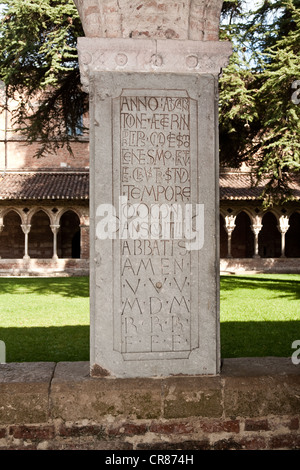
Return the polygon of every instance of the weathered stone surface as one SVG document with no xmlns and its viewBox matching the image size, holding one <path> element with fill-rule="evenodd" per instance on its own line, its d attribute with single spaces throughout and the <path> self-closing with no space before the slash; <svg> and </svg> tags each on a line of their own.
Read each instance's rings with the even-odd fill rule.
<svg viewBox="0 0 300 470">
<path fill-rule="evenodd" d="M 228 41 L 201 41 L 159 40 L 151 38 L 147 39 L 91 38 L 78 38 L 78 51 L 81 79 L 84 91 L 89 92 L 89 74 L 94 70 L 100 71 L 160 73 L 170 73 L 197 74 L 202 73 L 218 75 L 223 67 L 227 65 L 230 56 L 232 52 L 232 44 Z"/>
<path fill-rule="evenodd" d="M 221 417 L 223 412 L 222 401 L 221 379 L 218 377 L 177 377 L 164 380 L 164 417 L 169 419 L 176 417 L 184 418 L 193 416 L 204 417 Z"/>
<path fill-rule="evenodd" d="M 155 380 L 147 379 L 131 379 L 125 380 L 110 378 L 91 378 L 88 374 L 89 363 L 81 363 L 74 365 L 67 363 L 59 363 L 55 374 L 53 378 L 50 397 L 51 405 L 51 414 L 52 418 L 61 418 L 65 420 L 92 419 L 96 420 L 106 416 L 113 416 L 142 419 L 159 417 L 161 413 L 161 384 Z"/>
<path fill-rule="evenodd" d="M 273 357 L 254 357 L 246 358 L 236 358 L 224 359 L 222 362 L 222 375 L 224 378 L 229 377 L 272 376 L 287 375 L 300 376 L 300 367 L 293 364 L 291 358 Z"/>
<path fill-rule="evenodd" d="M 53 372 L 55 367 L 55 363 L 9 363 L 0 365 L 0 424 L 13 423 L 34 423 L 45 422 L 48 417 L 48 400 L 49 388 Z"/>
<path fill-rule="evenodd" d="M 225 360 L 222 369 L 222 376 L 224 380 L 224 410 L 226 416 L 243 416 L 254 417 L 265 416 L 270 414 L 279 415 L 289 414 L 293 410 L 300 409 L 300 367 L 293 365 L 290 358 L 284 358 L 268 357 L 266 358 L 245 358 Z"/>
<path fill-rule="evenodd" d="M 117 37 L 128 38 L 145 37 L 164 38 L 168 39 L 173 38 L 209 41 L 218 39 L 220 16 L 223 0 L 182 0 L 175 2 L 171 0 L 165 0 L 161 2 L 145 0 L 134 0 L 129 2 L 125 0 L 75 0 L 82 22 L 86 37 L 102 37 L 113 38 Z"/>
<path fill-rule="evenodd" d="M 237 361 L 232 359 L 224 360 L 224 370 L 227 366 L 226 376 L 221 370 L 220 377 L 192 377 L 182 376 L 163 378 L 115 379 L 107 377 L 94 379 L 89 376 L 89 363 L 58 363 L 51 381 L 54 365 L 30 363 L 22 364 L 7 364 L 6 373 L 1 375 L 0 397 L 1 420 L 5 415 L 5 421 L 0 424 L 0 449 L 37 450 L 77 450 L 127 450 L 143 450 L 250 449 L 300 449 L 299 432 L 299 368 L 291 368 L 286 375 L 282 367 L 285 363 L 288 370 L 288 359 L 276 358 L 259 359 L 245 358 Z M 42 403 L 40 399 L 45 393 L 45 384 L 47 384 L 49 399 Z M 268 366 L 272 361 L 272 369 L 269 376 Z M 236 366 L 229 374 L 232 365 Z M 41 370 L 41 377 L 36 373 Z"/>
<path fill-rule="evenodd" d="M 232 49 L 230 43 L 217 41 L 222 0 L 198 0 L 160 3 L 151 1 L 75 0 L 86 36 L 78 40 L 79 60 L 83 89 L 90 94 L 91 254 L 91 376 L 96 377 L 160 377 L 180 374 L 199 375 L 217 375 L 220 370 L 219 327 L 218 207 L 218 76 L 228 61 Z"/>
<path fill-rule="evenodd" d="M 211 75 L 148 74 L 112 73 L 94 71 L 90 78 L 93 85 L 90 94 L 92 106 L 91 140 L 93 144 L 91 168 L 91 232 L 96 242 L 91 244 L 91 368 L 96 364 L 116 377 L 159 376 L 177 374 L 215 374 L 219 373 L 218 292 L 218 267 L 215 261 L 217 253 L 217 221 L 215 208 L 218 192 L 216 181 L 216 122 L 217 116 L 215 94 L 218 80 Z M 154 225 L 149 215 L 153 206 L 169 206 L 173 204 L 180 208 L 183 215 L 188 204 L 196 214 L 196 205 L 204 211 L 197 217 L 198 231 L 190 243 L 183 233 L 188 223 L 186 219 L 178 223 L 181 231 L 177 237 L 168 235 L 163 239 L 155 239 L 149 231 Z M 101 239 L 98 234 L 105 220 L 103 211 L 108 206 L 116 210 L 119 221 L 124 207 L 120 205 L 120 195 L 130 205 L 137 204 L 147 211 L 147 236 L 134 238 L 130 233 L 123 238 L 119 235 Z"/>
</svg>

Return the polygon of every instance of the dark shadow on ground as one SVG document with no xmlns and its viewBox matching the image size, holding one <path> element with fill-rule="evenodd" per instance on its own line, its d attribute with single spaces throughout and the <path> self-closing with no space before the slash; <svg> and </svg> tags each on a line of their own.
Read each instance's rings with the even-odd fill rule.
<svg viewBox="0 0 300 470">
<path fill-rule="evenodd" d="M 249 275 L 250 276 L 221 276 L 221 294 L 238 289 L 253 289 L 258 288 L 270 290 L 274 296 L 274 298 L 279 297 L 289 298 L 291 300 L 295 300 L 300 299 L 300 277 L 293 279 L 291 274 L 288 279 L 283 276 L 280 279 L 277 274 L 276 277 L 260 275 L 257 277 Z"/>
<path fill-rule="evenodd" d="M 58 294 L 62 296 L 74 298 L 75 297 L 89 297 L 89 277 L 72 277 L 72 283 L 69 277 L 61 278 L 20 278 L 16 277 L 12 278 L 0 278 L 0 295 L 7 293 L 17 295 L 22 295 L 29 293 L 48 295 Z"/>
<path fill-rule="evenodd" d="M 89 361 L 89 325 L 77 325 L 75 326 L 52 327 L 6 328 L 0 328 L 0 339 L 5 342 L 6 348 L 6 362 L 50 362 L 73 361 Z"/>
<path fill-rule="evenodd" d="M 89 325 L 79 325 L 78 326 L 14 328 L 0 328 L 0 339 L 6 343 L 6 362 L 38 362 L 89 361 Z M 285 322 L 244 322 L 229 322 L 221 323 L 221 356 L 226 358 L 235 357 L 262 357 L 267 356 L 290 357 L 293 352 L 292 345 L 293 341 L 300 339 L 300 322 L 295 321 Z"/>
<path fill-rule="evenodd" d="M 266 321 L 260 322 L 250 321 L 242 322 L 225 322 L 220 324 L 221 340 L 221 356 L 225 358 L 236 357 L 262 357 L 267 356 L 290 357 L 294 351 L 291 344 L 296 340 L 300 340 L 300 321 L 276 321 L 272 322 Z"/>
</svg>

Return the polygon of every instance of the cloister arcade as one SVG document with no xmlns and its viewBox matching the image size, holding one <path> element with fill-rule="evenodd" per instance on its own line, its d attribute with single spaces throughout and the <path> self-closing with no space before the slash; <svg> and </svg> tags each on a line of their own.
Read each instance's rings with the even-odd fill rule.
<svg viewBox="0 0 300 470">
<path fill-rule="evenodd" d="M 88 215 L 79 208 L 67 207 L 50 207 L 36 206 L 29 208 L 10 206 L 0 209 L 0 259 L 51 259 L 73 259 L 88 258 L 89 254 L 86 246 L 83 247 L 83 236 L 88 243 L 88 232 L 83 235 L 83 231 L 88 231 Z M 234 207 L 223 206 L 220 210 L 220 258 L 296 258 L 300 257 L 300 209 L 294 208 L 287 210 L 274 209 L 263 212 L 256 208 L 252 208 L 248 206 Z"/>
<path fill-rule="evenodd" d="M 37 259 L 73 259 L 88 258 L 88 217 L 85 210 L 81 208 L 67 207 L 46 207 L 42 206 L 26 207 L 7 206 L 0 209 L 0 255 L 1 259 L 21 259 L 28 260 L 32 258 Z"/>
<path fill-rule="evenodd" d="M 296 258 L 300 257 L 300 208 L 295 205 L 284 209 L 279 207 L 265 211 L 250 205 L 231 205 L 229 206 L 224 203 L 221 207 L 220 214 L 220 258 Z"/>
</svg>

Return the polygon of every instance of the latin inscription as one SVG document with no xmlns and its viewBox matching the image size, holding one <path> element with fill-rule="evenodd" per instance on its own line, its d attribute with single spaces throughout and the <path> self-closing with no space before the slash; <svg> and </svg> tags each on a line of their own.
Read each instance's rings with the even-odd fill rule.
<svg viewBox="0 0 300 470">
<path fill-rule="evenodd" d="M 135 226 L 135 237 L 120 237 L 119 244 L 121 305 L 120 303 L 122 352 L 129 357 L 131 353 L 171 353 L 188 352 L 192 350 L 191 291 L 191 252 L 187 250 L 183 232 L 184 220 L 182 216 L 185 205 L 191 203 L 191 131 L 192 125 L 191 101 L 186 92 L 158 91 L 155 95 L 140 90 L 130 91 L 124 90 L 119 99 L 120 123 L 120 160 L 119 164 L 120 194 L 127 201 L 126 210 L 127 219 Z M 166 216 L 162 210 L 156 224 L 141 224 L 139 216 L 148 217 L 153 206 L 177 207 L 177 212 L 171 210 Z M 165 223 L 169 223 L 167 231 L 163 230 Z M 136 208 L 133 212 L 131 206 Z"/>
</svg>

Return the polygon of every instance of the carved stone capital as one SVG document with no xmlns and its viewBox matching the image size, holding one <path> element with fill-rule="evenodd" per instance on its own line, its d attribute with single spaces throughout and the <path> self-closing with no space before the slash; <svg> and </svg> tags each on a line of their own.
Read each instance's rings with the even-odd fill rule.
<svg viewBox="0 0 300 470">
<path fill-rule="evenodd" d="M 225 229 L 228 235 L 231 235 L 236 226 L 235 222 L 236 218 L 236 216 L 230 215 L 229 216 L 225 216 Z"/>
<path fill-rule="evenodd" d="M 258 235 L 260 232 L 263 226 L 261 223 L 256 223 L 258 224 L 253 224 L 251 225 L 251 229 L 255 236 L 259 236 Z"/>
<path fill-rule="evenodd" d="M 182 0 L 174 4 L 173 0 L 164 0 L 164 2 L 156 2 L 144 0 L 133 0 L 129 2 L 125 0 L 73 0 L 79 13 L 83 28 L 86 37 L 129 38 L 127 37 L 144 36 L 166 39 L 187 39 L 209 41 L 218 39 L 220 18 L 223 0 Z"/>
<path fill-rule="evenodd" d="M 53 234 L 57 234 L 60 227 L 60 225 L 50 225 L 51 231 L 52 229 Z"/>
<path fill-rule="evenodd" d="M 108 71 L 133 72 L 203 74 L 219 75 L 221 71 L 227 64 L 232 51 L 232 44 L 228 41 L 196 41 L 188 40 L 184 41 L 174 40 L 103 38 L 78 38 L 78 52 L 81 80 L 84 91 L 89 92 L 89 76 L 91 71 Z"/>
<path fill-rule="evenodd" d="M 21 228 L 24 234 L 28 234 L 30 232 L 31 226 L 30 224 L 23 224 L 22 223 Z"/>
<path fill-rule="evenodd" d="M 281 234 L 285 234 L 288 230 L 290 226 L 289 223 L 289 217 L 287 216 L 282 216 L 279 218 L 279 222 L 278 229 Z"/>
</svg>

